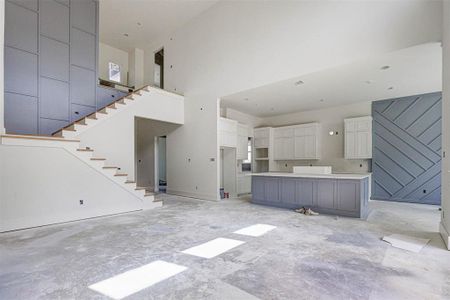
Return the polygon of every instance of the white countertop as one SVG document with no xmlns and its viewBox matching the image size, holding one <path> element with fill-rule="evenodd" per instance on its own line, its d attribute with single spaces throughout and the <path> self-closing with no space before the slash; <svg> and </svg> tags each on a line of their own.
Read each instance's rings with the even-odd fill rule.
<svg viewBox="0 0 450 300">
<path fill-rule="evenodd" d="M 279 172 L 266 172 L 264 173 L 252 173 L 252 176 L 261 176 L 282 177 L 289 177 L 310 178 L 315 178 L 336 179 L 355 179 L 357 180 L 366 178 L 370 176 L 370 174 L 369 173 L 363 174 L 356 174 L 344 173 L 338 174 L 340 173 L 334 174 L 307 174 Z"/>
</svg>

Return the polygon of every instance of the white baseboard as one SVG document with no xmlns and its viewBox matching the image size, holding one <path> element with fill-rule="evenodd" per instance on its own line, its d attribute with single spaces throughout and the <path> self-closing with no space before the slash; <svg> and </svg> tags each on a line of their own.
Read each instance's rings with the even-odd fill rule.
<svg viewBox="0 0 450 300">
<path fill-rule="evenodd" d="M 218 198 L 218 195 L 204 194 L 188 192 L 183 191 L 179 191 L 168 188 L 166 190 L 167 195 L 168 194 L 169 194 L 181 196 L 198 199 L 205 200 L 216 201 L 220 200 Z"/>
<path fill-rule="evenodd" d="M 443 222 L 441 220 L 440 225 L 440 232 L 441 236 L 444 241 L 446 245 L 448 250 L 450 250 L 450 236 L 449 232 L 446 228 Z"/>
</svg>

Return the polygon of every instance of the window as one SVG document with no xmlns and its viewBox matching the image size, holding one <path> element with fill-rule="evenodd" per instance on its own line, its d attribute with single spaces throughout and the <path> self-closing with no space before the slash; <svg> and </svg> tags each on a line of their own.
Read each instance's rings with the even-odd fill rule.
<svg viewBox="0 0 450 300">
<path fill-rule="evenodd" d="M 248 138 L 248 152 L 247 159 L 243 160 L 242 167 L 242 172 L 251 172 L 252 168 L 252 139 L 250 138 Z"/>
<path fill-rule="evenodd" d="M 119 65 L 112 62 L 109 62 L 109 80 L 117 82 L 120 82 L 121 80 L 120 67 Z"/>
</svg>

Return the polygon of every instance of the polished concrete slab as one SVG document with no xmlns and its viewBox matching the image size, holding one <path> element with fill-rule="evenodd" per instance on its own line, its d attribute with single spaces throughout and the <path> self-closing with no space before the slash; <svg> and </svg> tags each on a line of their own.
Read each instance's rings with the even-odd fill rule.
<svg viewBox="0 0 450 300">
<path fill-rule="evenodd" d="M 228 199 L 218 203 L 165 195 L 160 195 L 164 200 L 164 207 L 149 211 L 120 215 L 8 233 L 0 235 L 0 299 L 109 299 L 88 286 L 159 260 L 187 267 L 180 273 L 131 295 L 125 299 L 450 299 L 450 252 L 445 250 L 443 242 L 437 232 L 440 213 L 436 206 L 371 201 L 372 211 L 367 221 L 333 216 L 306 216 L 286 210 L 254 205 L 244 200 Z M 181 251 L 217 238 L 237 239 L 246 242 L 210 260 L 186 254 Z M 432 239 L 419 254 L 392 247 L 381 240 L 383 235 L 398 233 Z M 269 224 L 277 228 L 259 236 L 235 235 L 234 231 L 256 224 Z"/>
</svg>

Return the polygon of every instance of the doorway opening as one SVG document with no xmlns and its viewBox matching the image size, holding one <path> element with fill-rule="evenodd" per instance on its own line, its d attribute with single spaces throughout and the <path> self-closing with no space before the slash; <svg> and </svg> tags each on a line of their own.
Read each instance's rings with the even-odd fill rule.
<svg viewBox="0 0 450 300">
<path fill-rule="evenodd" d="M 166 191 L 167 186 L 166 167 L 166 136 L 160 136 L 157 140 L 157 154 L 155 158 L 156 160 L 157 158 L 157 165 L 158 179 L 157 177 L 158 188 L 159 192 L 165 193 Z"/>
<path fill-rule="evenodd" d="M 168 185 L 168 177 L 170 177 L 170 173 L 167 167 L 167 141 L 170 137 L 171 133 L 181 125 L 177 124 L 155 120 L 136 117 L 135 121 L 135 133 L 136 151 L 135 155 L 136 175 L 136 183 L 139 188 L 144 188 L 150 192 L 166 192 Z"/>
<path fill-rule="evenodd" d="M 162 48 L 162 49 L 155 53 L 154 60 L 154 85 L 162 89 L 164 89 L 164 48 Z"/>
</svg>

